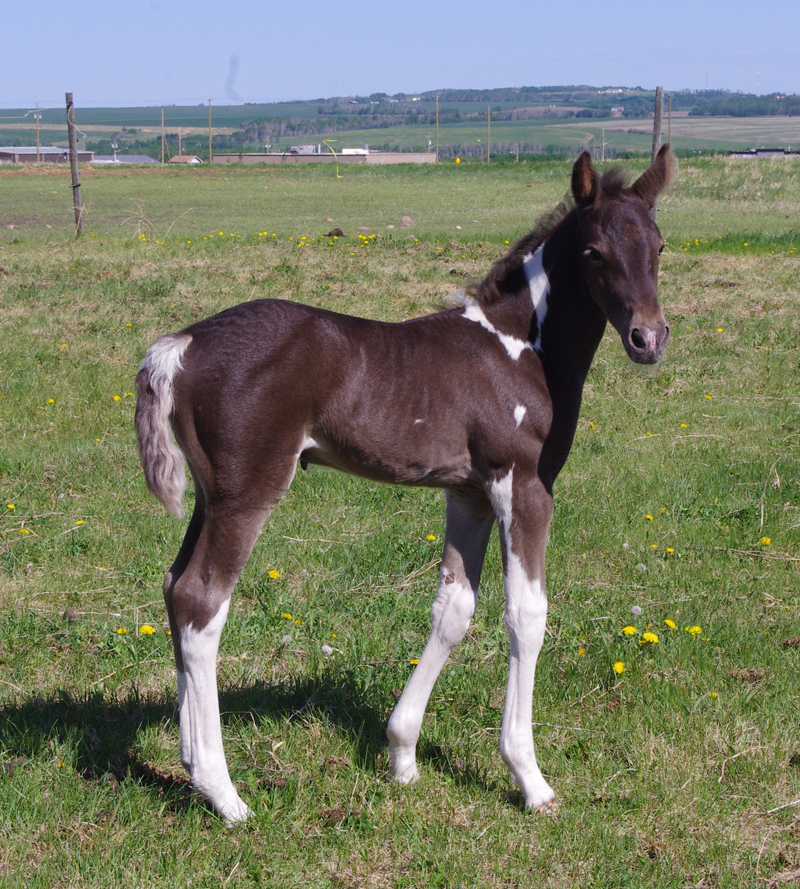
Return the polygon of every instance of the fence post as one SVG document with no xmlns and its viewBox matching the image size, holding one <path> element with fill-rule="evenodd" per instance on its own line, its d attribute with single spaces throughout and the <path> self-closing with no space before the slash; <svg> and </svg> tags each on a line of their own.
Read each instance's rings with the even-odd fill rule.
<svg viewBox="0 0 800 889">
<path fill-rule="evenodd" d="M 659 85 L 656 89 L 654 118 L 653 129 L 653 137 L 651 159 L 652 163 L 655 159 L 661 146 L 661 138 L 663 107 L 663 88 Z M 655 223 L 657 214 L 657 200 L 651 211 L 651 218 Z"/>
<path fill-rule="evenodd" d="M 66 95 L 66 109 L 70 160 L 72 183 L 73 199 L 76 228 L 76 235 L 81 235 L 83 230 L 82 208 L 77 150 L 76 128 L 74 114 L 73 94 L 69 91 Z"/>
</svg>

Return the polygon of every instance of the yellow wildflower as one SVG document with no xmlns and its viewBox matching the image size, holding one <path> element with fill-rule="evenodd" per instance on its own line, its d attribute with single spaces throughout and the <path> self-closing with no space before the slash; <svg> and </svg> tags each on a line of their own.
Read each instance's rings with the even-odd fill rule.
<svg viewBox="0 0 800 889">
<path fill-rule="evenodd" d="M 762 536 L 760 542 L 762 545 L 767 546 L 771 545 L 771 538 L 766 536 Z"/>
<path fill-rule="evenodd" d="M 625 666 L 624 662 L 619 661 L 612 664 L 612 668 L 617 675 L 621 675 L 625 670 Z"/>
<path fill-rule="evenodd" d="M 283 619 L 292 620 L 293 616 L 290 612 L 286 612 L 282 614 Z"/>
<path fill-rule="evenodd" d="M 127 628 L 123 627 L 119 627 L 116 631 L 116 633 L 120 635 L 124 635 L 128 633 Z"/>
<path fill-rule="evenodd" d="M 668 618 L 664 620 L 664 624 L 671 629 L 675 629 L 676 627 L 676 622 L 673 620 Z"/>
<path fill-rule="evenodd" d="M 657 634 L 651 631 L 646 631 L 648 632 L 643 633 L 641 642 L 654 644 L 660 642 Z"/>
<path fill-rule="evenodd" d="M 684 630 L 694 637 L 701 634 L 702 630 L 700 626 L 695 625 L 690 627 L 686 627 Z"/>
<path fill-rule="evenodd" d="M 636 635 L 638 631 L 633 625 L 628 625 L 622 628 L 622 633 L 629 636 Z"/>
<path fill-rule="evenodd" d="M 428 534 L 426 537 L 426 540 L 431 541 L 431 542 L 436 540 L 437 539 L 436 536 L 432 534 Z"/>
<path fill-rule="evenodd" d="M 271 579 L 275 580 L 280 578 L 280 572 L 274 569 L 271 569 L 268 573 L 268 575 Z"/>
<path fill-rule="evenodd" d="M 154 627 L 148 624 L 142 624 L 139 628 L 139 635 L 153 635 L 156 631 Z"/>
</svg>

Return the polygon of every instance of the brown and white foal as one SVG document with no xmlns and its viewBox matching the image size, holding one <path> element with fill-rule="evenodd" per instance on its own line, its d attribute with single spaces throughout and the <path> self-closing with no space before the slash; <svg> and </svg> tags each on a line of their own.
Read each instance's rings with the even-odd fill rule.
<svg viewBox="0 0 800 889">
<path fill-rule="evenodd" d="M 246 819 L 249 811 L 230 780 L 223 751 L 216 683 L 216 656 L 232 590 L 269 513 L 288 488 L 298 465 L 321 464 L 382 482 L 445 488 L 446 533 L 430 638 L 387 726 L 393 777 L 404 783 L 418 778 L 415 750 L 427 702 L 443 664 L 466 632 L 475 608 L 482 565 L 493 524 L 498 523 L 502 549 L 510 662 L 499 750 L 529 806 L 543 811 L 555 798 L 536 762 L 532 732 L 534 672 L 546 624 L 545 547 L 552 510 L 552 485 L 567 458 L 576 428 L 584 381 L 608 320 L 615 327 L 631 360 L 645 365 L 659 361 L 670 334 L 657 300 L 658 257 L 664 242 L 649 212 L 672 176 L 674 161 L 666 145 L 646 172 L 628 188 L 617 170 L 598 177 L 587 152 L 579 157 L 571 173 L 574 203 L 513 246 L 459 308 L 400 323 L 364 320 L 276 299 L 241 304 L 158 340 L 147 353 L 139 373 L 136 421 L 141 459 L 148 487 L 171 513 L 180 514 L 185 483 L 184 454 L 194 480 L 197 499 L 183 544 L 163 583 L 177 666 L 181 758 L 194 783 L 229 823 Z"/>
</svg>

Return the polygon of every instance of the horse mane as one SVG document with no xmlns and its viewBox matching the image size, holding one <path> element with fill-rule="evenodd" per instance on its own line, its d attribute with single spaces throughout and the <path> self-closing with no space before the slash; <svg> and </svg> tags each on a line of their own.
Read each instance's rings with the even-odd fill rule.
<svg viewBox="0 0 800 889">
<path fill-rule="evenodd" d="M 505 284 L 511 278 L 520 274 L 525 257 L 536 252 L 550 237 L 567 216 L 574 210 L 576 205 L 572 194 L 568 192 L 554 209 L 544 214 L 530 233 L 517 240 L 510 248 L 507 254 L 494 263 L 485 278 L 467 285 L 464 292 L 482 306 L 489 306 L 501 300 L 509 289 Z M 603 196 L 610 199 L 619 199 L 627 191 L 627 178 L 625 173 L 620 167 L 614 167 L 603 173 L 600 179 L 600 188 Z"/>
</svg>

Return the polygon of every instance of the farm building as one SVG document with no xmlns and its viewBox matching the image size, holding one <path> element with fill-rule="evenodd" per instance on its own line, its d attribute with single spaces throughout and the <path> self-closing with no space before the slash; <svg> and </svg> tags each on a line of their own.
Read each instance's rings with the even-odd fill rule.
<svg viewBox="0 0 800 889">
<path fill-rule="evenodd" d="M 202 164 L 203 160 L 197 156 L 193 155 L 184 155 L 180 154 L 174 156 L 169 159 L 169 163 L 198 164 Z"/>
<path fill-rule="evenodd" d="M 351 163 L 375 165 L 436 163 L 436 156 L 434 152 L 365 152 L 359 149 L 343 149 L 335 155 L 331 152 L 307 154 L 303 153 L 258 152 L 230 153 L 214 153 L 213 164 L 287 164 L 310 163 Z M 356 154 L 349 153 L 354 150 L 360 152 Z"/>
<path fill-rule="evenodd" d="M 65 148 L 53 147 L 49 146 L 36 148 L 36 146 L 13 146 L 9 147 L 0 147 L 0 163 L 69 163 L 69 150 Z M 78 150 L 77 154 L 79 162 L 92 162 L 95 152 Z"/>
<path fill-rule="evenodd" d="M 136 154 L 117 154 L 113 155 L 95 155 L 91 162 L 98 165 L 115 164 L 157 164 L 160 162 L 149 156 Z"/>
<path fill-rule="evenodd" d="M 745 151 L 737 151 L 729 152 L 727 156 L 738 158 L 764 158 L 787 157 L 795 157 L 800 156 L 800 151 L 785 150 L 780 148 L 762 148 L 758 149 L 752 149 Z"/>
</svg>

